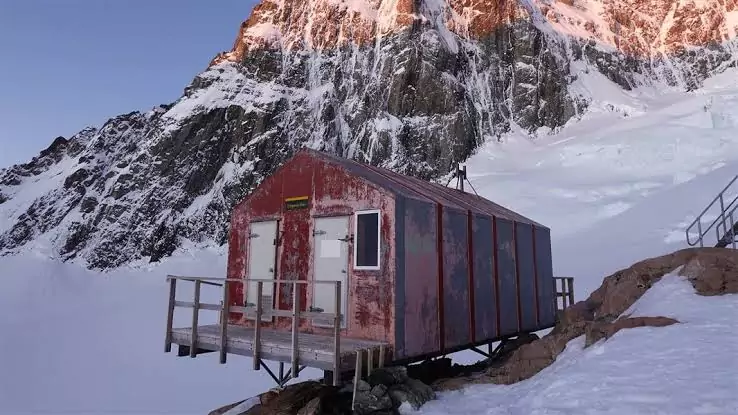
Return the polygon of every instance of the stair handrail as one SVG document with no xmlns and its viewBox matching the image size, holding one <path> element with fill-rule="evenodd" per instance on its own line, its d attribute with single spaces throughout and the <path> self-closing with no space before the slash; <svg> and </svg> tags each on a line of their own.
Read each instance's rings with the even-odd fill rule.
<svg viewBox="0 0 738 415">
<path fill-rule="evenodd" d="M 729 211 L 726 211 L 730 208 L 726 208 L 723 219 L 716 229 L 718 234 L 717 235 L 718 246 L 726 236 L 726 235 L 731 234 L 730 242 L 726 242 L 725 246 L 731 245 L 735 250 L 737 241 L 736 239 L 738 226 L 738 222 L 734 216 L 738 210 L 738 203 Z M 719 227 L 721 226 L 728 230 L 722 235 L 719 234 Z M 738 197 L 732 202 L 736 202 L 737 199 L 738 201 Z M 726 224 L 726 220 L 728 223 Z"/>
<path fill-rule="evenodd" d="M 724 226 L 726 210 L 730 209 L 738 200 L 738 195 L 725 207 L 723 196 L 738 179 L 738 175 L 736 175 L 696 218 L 687 228 L 685 231 L 687 242 L 689 246 L 695 246 L 698 242 L 702 248 L 703 244 L 703 238 L 717 223 L 719 219 Z M 721 206 L 719 215 L 707 228 L 703 230 L 701 219 L 719 200 Z M 697 225 L 699 235 L 696 241 L 692 241 L 690 235 L 690 231 Z"/>
</svg>

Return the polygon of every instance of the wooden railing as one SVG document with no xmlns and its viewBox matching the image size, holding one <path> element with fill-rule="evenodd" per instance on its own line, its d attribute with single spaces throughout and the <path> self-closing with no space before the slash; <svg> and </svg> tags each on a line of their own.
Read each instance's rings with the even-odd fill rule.
<svg viewBox="0 0 738 415">
<path fill-rule="evenodd" d="M 554 277 L 555 285 L 555 299 L 556 303 L 557 311 L 562 311 L 574 304 L 574 277 Z M 560 309 L 559 307 L 559 298 L 563 299 L 562 300 Z"/>
<path fill-rule="evenodd" d="M 227 326 L 230 313 L 241 313 L 246 314 L 255 310 L 254 331 L 253 366 L 254 370 L 259 370 L 261 366 L 261 326 L 263 317 L 286 317 L 292 319 L 291 336 L 292 345 L 291 368 L 292 378 L 299 376 L 299 323 L 302 318 L 310 318 L 333 319 L 333 339 L 334 343 L 333 380 L 334 385 L 338 386 L 340 381 L 340 353 L 341 321 L 341 281 L 274 280 L 270 279 L 241 279 L 190 277 L 168 275 L 167 280 L 170 286 L 165 345 L 165 352 L 171 352 L 174 311 L 176 307 L 192 308 L 190 357 L 195 357 L 197 352 L 197 335 L 199 315 L 200 310 L 219 311 L 220 341 L 219 348 L 221 364 L 226 363 L 227 347 Z M 325 284 L 335 285 L 335 313 L 302 311 L 300 301 L 298 285 Z M 264 310 L 262 299 L 263 283 L 292 285 L 293 298 L 291 310 L 272 309 Z M 256 305 L 249 307 L 230 305 L 229 294 L 229 284 L 235 283 L 244 284 L 256 281 Z M 220 304 L 209 304 L 200 302 L 201 284 L 222 287 L 222 300 Z M 193 302 L 176 301 L 177 280 L 195 282 Z"/>
</svg>

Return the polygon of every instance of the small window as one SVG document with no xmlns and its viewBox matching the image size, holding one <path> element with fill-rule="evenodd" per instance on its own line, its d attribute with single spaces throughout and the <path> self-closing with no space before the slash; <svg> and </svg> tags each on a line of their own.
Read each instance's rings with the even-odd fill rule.
<svg viewBox="0 0 738 415">
<path fill-rule="evenodd" d="M 355 230 L 356 238 L 354 246 L 354 267 L 357 269 L 379 269 L 380 228 L 380 212 L 376 210 L 368 211 L 357 212 L 355 216 Z"/>
</svg>

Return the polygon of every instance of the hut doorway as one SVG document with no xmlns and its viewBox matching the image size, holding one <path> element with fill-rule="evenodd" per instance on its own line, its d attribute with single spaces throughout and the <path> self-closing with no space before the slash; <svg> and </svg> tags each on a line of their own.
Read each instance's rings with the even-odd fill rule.
<svg viewBox="0 0 738 415">
<path fill-rule="evenodd" d="M 278 222 L 274 220 L 270 221 L 254 222 L 250 223 L 250 232 L 248 238 L 248 274 L 250 279 L 275 280 L 275 272 L 276 240 L 277 236 Z M 263 310 L 269 310 L 273 308 L 274 289 L 274 284 L 268 283 L 264 283 L 262 289 L 261 302 Z M 246 303 L 246 307 L 251 307 L 255 310 L 257 301 L 257 282 L 251 281 L 248 284 Z M 247 313 L 247 317 L 255 318 L 255 311 L 251 313 Z M 263 317 L 261 321 L 271 321 L 271 317 Z"/>
<path fill-rule="evenodd" d="M 348 252 L 349 216 L 339 216 L 337 217 L 329 217 L 315 218 L 313 235 L 314 235 L 313 253 L 314 259 L 314 268 L 313 273 L 315 281 L 341 281 L 341 326 L 346 328 L 346 319 L 348 284 Z M 313 284 L 312 307 L 313 311 L 335 314 L 335 286 L 330 284 Z M 324 319 L 316 318 L 312 323 L 317 326 L 334 326 L 331 318 Z"/>
</svg>

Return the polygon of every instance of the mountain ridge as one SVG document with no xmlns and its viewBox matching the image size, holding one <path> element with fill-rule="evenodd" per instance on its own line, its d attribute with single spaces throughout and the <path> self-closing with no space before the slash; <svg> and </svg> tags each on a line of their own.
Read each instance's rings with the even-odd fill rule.
<svg viewBox="0 0 738 415">
<path fill-rule="evenodd" d="M 0 170 L 0 255 L 42 247 L 61 260 L 78 260 L 93 268 L 109 269 L 146 258 L 156 262 L 189 241 L 219 246 L 227 241 L 230 208 L 303 145 L 429 180 L 439 180 L 486 142 L 501 139 L 515 130 L 533 136 L 560 129 L 587 114 L 592 103 L 609 99 L 582 88 L 580 78 L 590 72 L 600 73 L 619 88 L 632 91 L 647 85 L 689 92 L 710 76 L 736 64 L 738 56 L 735 40 L 639 59 L 589 38 L 575 38 L 552 29 L 551 9 L 543 13 L 542 3 L 503 3 L 502 12 L 486 16 L 491 32 L 480 37 L 451 32 L 444 17 L 455 10 L 446 3 L 421 3 L 377 1 L 399 26 L 392 26 L 379 37 L 364 37 L 366 31 L 351 32 L 367 40 L 316 48 L 281 43 L 258 41 L 253 48 L 239 40 L 265 13 L 282 14 L 298 34 L 335 34 L 317 39 L 338 39 L 344 24 L 329 28 L 292 6 L 329 5 L 328 10 L 353 10 L 365 3 L 316 0 L 300 3 L 264 1 L 240 30 L 231 54 L 221 54 L 185 88 L 182 96 L 173 103 L 114 117 L 98 128 L 89 128 L 58 142 L 30 162 Z M 486 2 L 454 1 L 469 15 Z M 675 9 L 679 1 L 652 1 Z M 571 6 L 556 2 L 554 11 Z M 629 117 L 629 111 L 607 105 Z"/>
</svg>

